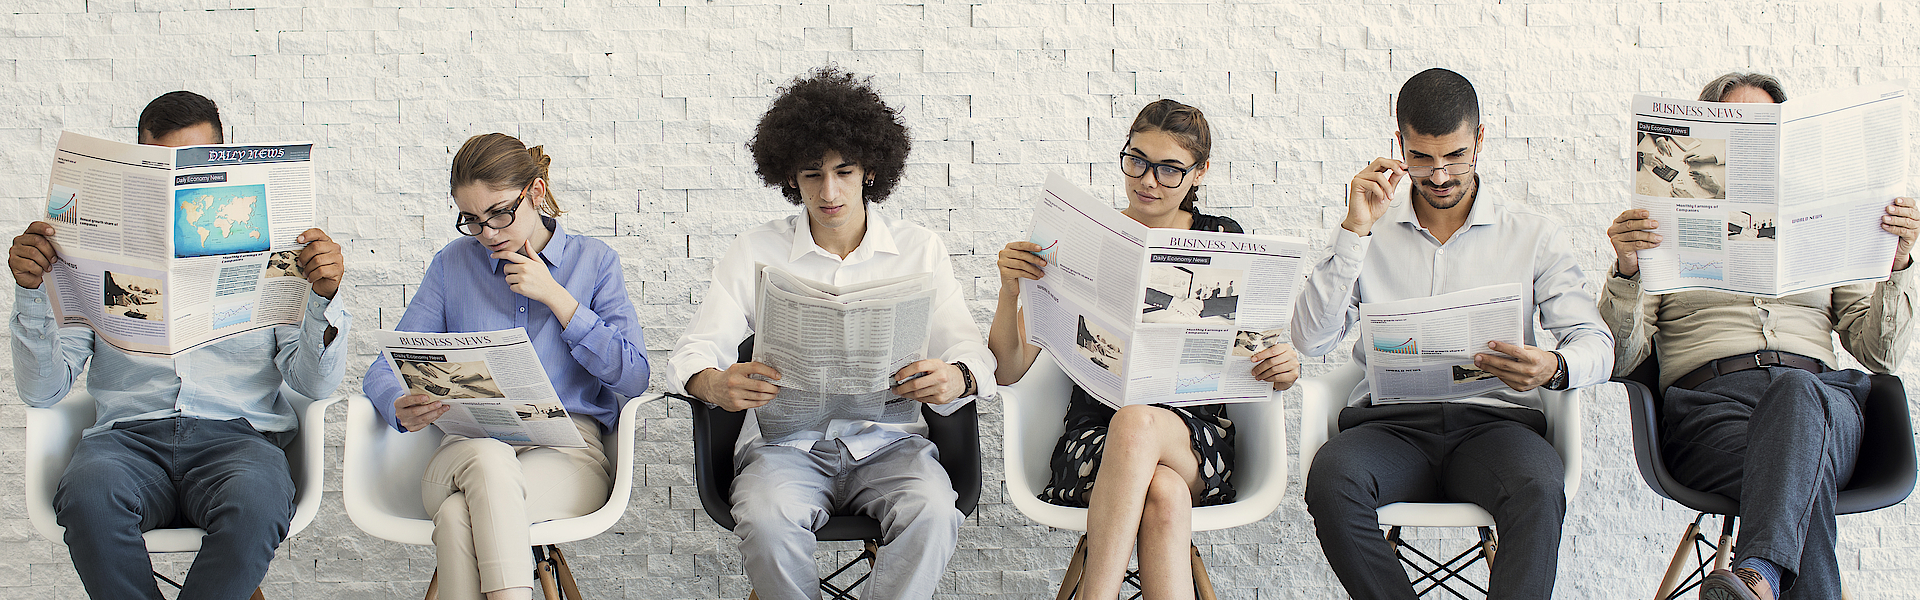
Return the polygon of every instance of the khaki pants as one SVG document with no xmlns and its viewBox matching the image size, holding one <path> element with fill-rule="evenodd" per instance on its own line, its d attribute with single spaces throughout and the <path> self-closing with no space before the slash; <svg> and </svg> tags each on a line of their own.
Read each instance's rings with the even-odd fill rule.
<svg viewBox="0 0 1920 600">
<path fill-rule="evenodd" d="M 592 418 L 576 415 L 572 417 L 589 447 L 583 448 L 515 447 L 493 439 L 447 435 L 422 476 L 422 498 L 426 510 L 433 515 L 440 598 L 462 600 L 480 598 L 482 594 L 509 588 L 534 586 L 529 526 L 533 523 L 582 516 L 600 508 L 610 495 L 611 478 L 597 423 Z"/>
</svg>

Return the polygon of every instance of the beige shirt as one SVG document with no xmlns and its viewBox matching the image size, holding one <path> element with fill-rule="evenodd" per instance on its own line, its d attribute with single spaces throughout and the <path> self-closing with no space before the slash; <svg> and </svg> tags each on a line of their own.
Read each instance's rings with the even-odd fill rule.
<svg viewBox="0 0 1920 600">
<path fill-rule="evenodd" d="M 1711 360 L 1765 350 L 1785 351 L 1814 358 L 1831 367 L 1837 367 L 1831 332 L 1838 332 L 1841 344 L 1866 368 L 1878 374 L 1894 371 L 1911 340 L 1913 315 L 1920 300 L 1916 296 L 1914 268 L 1893 272 L 1889 281 L 1853 284 L 1773 299 L 1717 292 L 1695 291 L 1659 295 L 1645 294 L 1636 275 L 1632 280 L 1609 274 L 1598 306 L 1616 341 L 1615 375 L 1631 373 L 1652 351 L 1650 340 L 1660 347 L 1660 384 L 1663 388 Z"/>
</svg>

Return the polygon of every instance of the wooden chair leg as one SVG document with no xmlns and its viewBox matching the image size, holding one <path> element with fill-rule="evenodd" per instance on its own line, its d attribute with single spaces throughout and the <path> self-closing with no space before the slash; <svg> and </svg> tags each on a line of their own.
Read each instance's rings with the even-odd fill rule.
<svg viewBox="0 0 1920 600">
<path fill-rule="evenodd" d="M 1218 600 L 1215 591 L 1202 559 L 1196 546 L 1190 546 L 1192 571 L 1197 600 Z"/>
<path fill-rule="evenodd" d="M 554 566 L 559 584 L 563 593 L 568 600 L 585 600 L 579 589 L 577 583 L 563 554 L 558 547 L 549 545 L 548 550 Z"/>
<path fill-rule="evenodd" d="M 262 590 L 258 586 L 251 596 L 249 600 L 266 600 Z"/>
<path fill-rule="evenodd" d="M 1080 585 L 1088 552 L 1086 535 L 1083 534 L 1080 539 L 1072 555 L 1055 600 L 1068 600 L 1074 597 Z"/>
<path fill-rule="evenodd" d="M 1674 552 L 1664 576 L 1656 593 L 1655 600 L 1667 600 L 1673 594 L 1688 571 L 1687 567 L 1693 556 L 1694 540 L 1699 533 L 1698 522 L 1688 524 Z"/>
<path fill-rule="evenodd" d="M 437 600 L 438 580 L 437 568 L 431 579 L 423 600 Z"/>
<path fill-rule="evenodd" d="M 557 583 L 553 564 L 549 558 L 541 557 L 536 563 L 536 576 L 545 600 L 562 600 Z"/>
<path fill-rule="evenodd" d="M 750 591 L 750 596 L 749 594 L 748 600 L 758 600 L 757 593 L 756 591 Z"/>
<path fill-rule="evenodd" d="M 1728 569 L 1734 545 L 1734 529 L 1735 517 L 1731 515 L 1723 515 L 1723 531 L 1719 538 L 1714 565 L 1714 570 Z"/>
</svg>

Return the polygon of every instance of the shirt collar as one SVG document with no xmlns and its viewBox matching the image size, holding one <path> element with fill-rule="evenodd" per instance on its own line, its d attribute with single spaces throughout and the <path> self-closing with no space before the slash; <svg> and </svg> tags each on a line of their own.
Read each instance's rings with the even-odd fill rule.
<svg viewBox="0 0 1920 600">
<path fill-rule="evenodd" d="M 891 232 L 890 220 L 873 210 L 869 203 L 866 219 L 866 230 L 860 245 L 844 259 L 847 262 L 860 262 L 872 257 L 875 253 L 900 254 L 895 239 Z M 790 263 L 796 261 L 810 253 L 815 253 L 838 260 L 842 259 L 833 253 L 824 249 L 815 242 L 811 235 L 810 220 L 804 212 L 793 221 L 795 229 L 788 259 Z"/>
<path fill-rule="evenodd" d="M 550 240 L 537 254 L 550 270 L 558 266 L 552 257 L 564 257 L 570 237 L 556 219 L 546 215 L 540 215 L 541 221 L 551 234 Z M 497 274 L 507 261 L 503 259 L 493 259 L 493 272 Z"/>
</svg>

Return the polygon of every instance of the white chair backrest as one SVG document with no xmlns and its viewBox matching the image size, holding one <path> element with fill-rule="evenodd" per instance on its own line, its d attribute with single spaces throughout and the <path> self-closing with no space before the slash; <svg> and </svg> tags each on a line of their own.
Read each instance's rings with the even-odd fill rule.
<svg viewBox="0 0 1920 600">
<path fill-rule="evenodd" d="M 26 500 L 30 521 L 42 536 L 57 544 L 64 544 L 64 529 L 57 524 L 52 504 L 54 492 L 85 429 L 93 425 L 97 417 L 95 400 L 85 388 L 84 380 L 76 380 L 74 388 L 51 408 L 26 408 Z M 315 400 L 299 394 L 283 384 L 279 392 L 291 405 L 299 420 L 295 435 L 285 448 L 291 474 L 296 490 L 296 510 L 289 529 L 289 538 L 303 530 L 314 518 L 319 504 L 324 470 L 324 412 L 337 399 Z M 150 552 L 197 552 L 204 531 L 196 528 L 150 530 L 144 537 Z M 315 428 L 322 429 L 316 435 L 308 430 Z"/>
<path fill-rule="evenodd" d="M 1308 473 L 1319 447 L 1338 431 L 1339 411 L 1346 406 L 1350 394 L 1363 378 L 1364 370 L 1355 362 L 1349 361 L 1328 374 L 1304 379 L 1299 383 L 1303 393 L 1301 437 L 1299 452 L 1299 467 L 1303 477 Z M 1547 439 L 1561 456 L 1566 475 L 1566 495 L 1570 499 L 1578 492 L 1583 466 L 1581 443 L 1584 429 L 1582 419 L 1583 402 L 1580 390 L 1552 391 L 1540 388 L 1536 391 L 1542 395 L 1548 430 Z"/>
<path fill-rule="evenodd" d="M 1072 382 L 1047 351 L 1040 354 L 1020 382 L 1002 388 L 1004 463 L 1009 500 L 1027 517 L 1051 527 L 1085 531 L 1087 511 L 1045 503 L 1034 496 L 1049 482 L 1049 462 L 1064 428 L 1063 420 L 1072 390 Z M 1194 531 L 1225 529 L 1264 519 L 1284 500 L 1287 473 L 1284 405 L 1278 392 L 1268 402 L 1233 404 L 1227 411 L 1236 424 L 1236 462 L 1233 481 L 1240 496 L 1231 504 L 1197 508 L 1192 519 Z"/>
</svg>

